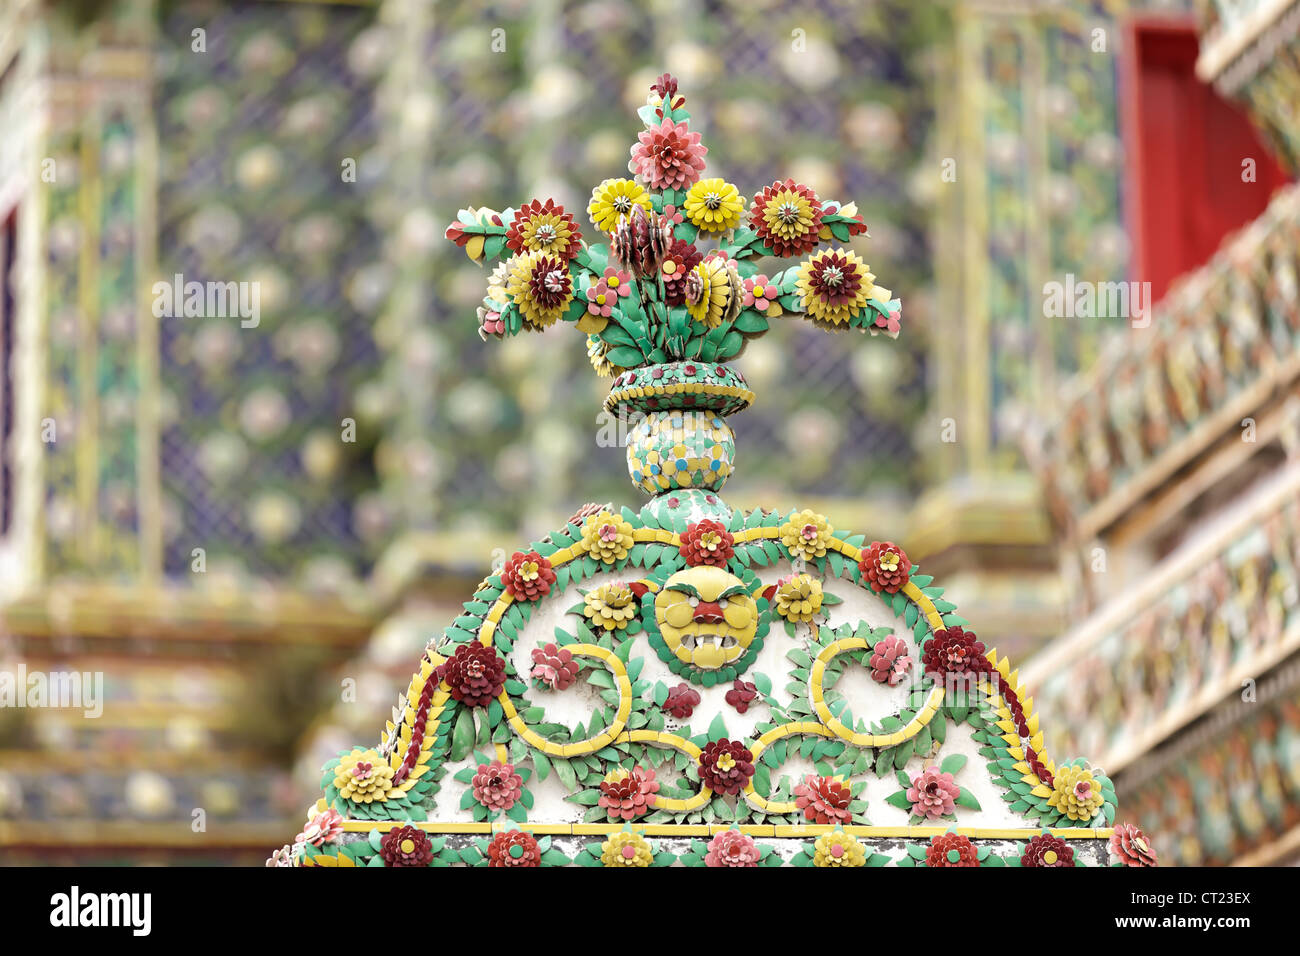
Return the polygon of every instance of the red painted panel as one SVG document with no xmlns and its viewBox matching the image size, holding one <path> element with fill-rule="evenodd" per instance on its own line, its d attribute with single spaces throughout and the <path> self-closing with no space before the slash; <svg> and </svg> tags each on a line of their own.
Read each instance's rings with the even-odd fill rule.
<svg viewBox="0 0 1300 956">
<path fill-rule="evenodd" d="M 1225 236 L 1261 214 L 1274 190 L 1289 179 L 1263 144 L 1244 112 L 1194 76 L 1199 41 L 1190 20 L 1136 19 L 1130 23 L 1121 85 L 1125 115 L 1127 212 L 1134 241 L 1133 279 L 1152 282 L 1152 297 L 1158 301 L 1176 276 L 1200 266 L 1211 257 Z M 1243 159 L 1255 159 L 1255 182 L 1242 182 Z"/>
</svg>

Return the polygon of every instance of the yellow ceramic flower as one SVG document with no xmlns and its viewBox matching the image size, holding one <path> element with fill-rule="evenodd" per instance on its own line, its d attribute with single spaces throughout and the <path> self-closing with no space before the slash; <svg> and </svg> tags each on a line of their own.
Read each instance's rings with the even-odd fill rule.
<svg viewBox="0 0 1300 956">
<path fill-rule="evenodd" d="M 832 535 L 833 528 L 824 516 L 806 509 L 793 515 L 779 529 L 780 541 L 790 552 L 793 557 L 808 560 L 825 555 Z"/>
<path fill-rule="evenodd" d="M 1094 777 L 1090 770 L 1084 767 L 1061 766 L 1054 775 L 1053 792 L 1048 798 L 1048 805 L 1058 810 L 1072 820 L 1090 820 L 1105 802 L 1100 784 Z"/>
<path fill-rule="evenodd" d="M 591 591 L 585 596 L 583 614 L 593 623 L 608 631 L 625 628 L 636 614 L 635 598 L 629 588 L 618 584 L 605 584 Z"/>
<path fill-rule="evenodd" d="M 542 252 L 531 252 L 512 259 L 506 290 L 523 318 L 526 327 L 538 331 L 554 323 L 566 311 L 574 296 L 572 280 L 569 274 L 567 260 Z"/>
<path fill-rule="evenodd" d="M 832 832 L 824 834 L 815 841 L 814 865 L 820 867 L 860 867 L 865 865 L 866 855 L 864 846 L 855 838 L 838 828 Z"/>
<path fill-rule="evenodd" d="M 694 267 L 692 276 L 688 277 L 687 288 L 687 311 L 694 320 L 710 328 L 715 328 L 726 319 L 733 318 L 740 303 L 738 296 L 738 272 L 733 282 L 734 262 L 719 256 L 709 256 Z M 699 296 L 693 298 L 697 291 Z"/>
<path fill-rule="evenodd" d="M 810 575 L 798 574 L 779 585 L 775 594 L 776 610 L 779 615 L 794 623 L 810 623 L 822 608 L 823 591 L 821 583 Z"/>
<path fill-rule="evenodd" d="M 582 531 L 582 540 L 590 555 L 607 564 L 611 564 L 626 557 L 634 544 L 632 525 L 623 518 L 608 511 L 603 510 L 587 518 Z"/>
<path fill-rule="evenodd" d="M 392 788 L 393 770 L 388 761 L 372 749 L 355 749 L 342 758 L 335 769 L 334 784 L 343 798 L 358 803 L 368 803 L 387 800 Z"/>
<path fill-rule="evenodd" d="M 634 206 L 639 205 L 648 213 L 652 210 L 650 199 L 644 187 L 632 180 L 611 178 L 603 181 L 593 190 L 588 210 L 591 220 L 598 230 L 611 234 L 619 224 L 631 211 Z"/>
<path fill-rule="evenodd" d="M 698 180 L 688 191 L 684 205 L 684 211 L 690 222 L 706 233 L 718 233 L 733 229 L 739 225 L 745 204 L 736 187 L 720 178 Z"/>
<path fill-rule="evenodd" d="M 613 346 L 594 335 L 587 335 L 587 353 L 592 367 L 600 377 L 609 377 L 622 374 L 626 369 L 611 363 L 607 356 Z"/>
<path fill-rule="evenodd" d="M 654 859 L 649 843 L 636 832 L 622 831 L 611 835 L 601 846 L 601 859 L 604 866 L 623 867 L 649 867 Z"/>
<path fill-rule="evenodd" d="M 800 265 L 796 287 L 803 309 L 810 320 L 817 324 L 833 329 L 846 325 L 863 310 L 874 289 L 874 275 L 864 261 L 850 250 L 836 248 L 814 253 Z"/>
</svg>

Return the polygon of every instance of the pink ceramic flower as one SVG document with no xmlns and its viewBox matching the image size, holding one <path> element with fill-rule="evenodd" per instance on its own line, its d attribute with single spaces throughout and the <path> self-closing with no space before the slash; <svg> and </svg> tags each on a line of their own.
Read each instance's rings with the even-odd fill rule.
<svg viewBox="0 0 1300 956">
<path fill-rule="evenodd" d="M 343 835 L 343 816 L 337 811 L 331 808 L 314 815 L 305 826 L 302 832 L 297 835 L 295 842 L 300 844 L 309 843 L 318 847 L 326 843 L 336 842 Z"/>
<path fill-rule="evenodd" d="M 697 181 L 705 167 L 705 156 L 708 150 L 701 142 L 700 134 L 689 130 L 685 124 L 678 124 L 665 117 L 659 126 L 642 131 L 638 136 L 638 142 L 631 149 L 630 171 L 639 176 L 653 189 L 685 189 Z"/>
<path fill-rule="evenodd" d="M 709 867 L 757 867 L 760 857 L 760 852 L 752 837 L 738 830 L 724 830 L 715 835 L 708 845 L 704 863 Z"/>
<path fill-rule="evenodd" d="M 779 289 L 764 275 L 760 274 L 745 279 L 743 283 L 743 306 L 753 308 L 761 312 L 766 311 L 779 296 Z"/>
<path fill-rule="evenodd" d="M 611 291 L 603 280 L 586 289 L 585 297 L 587 301 L 587 312 L 592 315 L 608 318 L 612 312 L 613 305 L 617 300 L 617 295 Z"/>
<path fill-rule="evenodd" d="M 853 814 L 849 808 L 852 797 L 850 786 L 839 778 L 809 774 L 805 776 L 804 782 L 794 788 L 796 806 L 808 821 L 820 825 L 849 823 Z"/>
<path fill-rule="evenodd" d="M 490 810 L 509 811 L 515 804 L 522 794 L 522 779 L 511 764 L 494 761 L 489 764 L 479 764 L 477 773 L 472 777 L 471 786 L 475 799 L 482 805 Z"/>
<path fill-rule="evenodd" d="M 530 677 L 542 682 L 553 690 L 565 690 L 575 682 L 580 667 L 568 649 L 560 647 L 553 643 L 549 643 L 541 647 L 533 649 L 531 653 L 534 664 Z"/>
<path fill-rule="evenodd" d="M 912 778 L 912 786 L 907 789 L 906 795 L 915 816 L 933 819 L 954 813 L 955 808 L 954 801 L 960 794 L 960 789 L 956 784 L 952 774 L 940 771 L 938 767 L 931 766 Z"/>
<path fill-rule="evenodd" d="M 901 312 L 893 309 L 887 316 L 877 314 L 874 324 L 870 327 L 870 331 L 873 335 L 883 333 L 896 339 L 901 330 Z"/>
<path fill-rule="evenodd" d="M 901 639 L 891 634 L 879 641 L 873 649 L 869 662 L 873 679 L 880 683 L 886 683 L 891 686 L 895 686 L 904 679 L 913 662 L 909 655 L 906 643 Z"/>
<path fill-rule="evenodd" d="M 630 294 L 630 272 L 621 271 L 613 267 L 607 267 L 604 271 L 601 281 L 609 291 L 620 297 L 624 297 Z"/>
</svg>

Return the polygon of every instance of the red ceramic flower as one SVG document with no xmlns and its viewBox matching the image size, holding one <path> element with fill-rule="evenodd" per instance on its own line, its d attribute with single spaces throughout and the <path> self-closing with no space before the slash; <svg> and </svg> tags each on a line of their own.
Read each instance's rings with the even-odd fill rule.
<svg viewBox="0 0 1300 956">
<path fill-rule="evenodd" d="M 684 305 L 686 300 L 686 283 L 688 277 L 702 260 L 702 255 L 693 244 L 680 239 L 674 238 L 667 250 L 660 268 L 665 290 L 665 297 L 669 305 Z"/>
<path fill-rule="evenodd" d="M 670 690 L 667 698 L 662 706 L 662 710 L 679 720 L 686 720 L 692 716 L 694 707 L 702 701 L 699 693 L 687 683 L 683 682 Z"/>
<path fill-rule="evenodd" d="M 506 663 L 493 647 L 473 641 L 458 646 L 454 654 L 443 666 L 443 678 L 448 683 L 452 697 L 466 706 L 473 707 L 485 706 L 502 692 L 505 680 Z"/>
<path fill-rule="evenodd" d="M 808 821 L 818 824 L 842 824 L 850 822 L 851 814 L 849 807 L 851 793 L 849 785 L 840 779 L 809 774 L 805 777 L 804 782 L 794 787 L 795 802 L 797 807 Z"/>
<path fill-rule="evenodd" d="M 387 867 L 427 867 L 432 863 L 433 853 L 428 836 L 418 827 L 406 825 L 392 829 L 382 838 L 380 854 Z"/>
<path fill-rule="evenodd" d="M 752 752 L 739 741 L 720 740 L 711 742 L 704 748 L 699 759 L 699 772 L 702 781 L 713 793 L 735 795 L 741 791 L 755 771 Z"/>
<path fill-rule="evenodd" d="M 572 260 L 580 249 L 581 230 L 574 222 L 572 214 L 566 213 L 563 206 L 548 198 L 545 202 L 535 199 L 521 207 L 516 213 L 506 235 L 506 246 L 516 253 L 543 252 L 563 257 L 565 261 Z"/>
<path fill-rule="evenodd" d="M 531 672 L 531 677 L 542 682 L 553 690 L 565 690 L 575 682 L 580 667 L 569 650 L 558 646 L 554 643 L 548 643 L 542 647 L 533 649 L 531 653 L 534 666 Z"/>
<path fill-rule="evenodd" d="M 781 258 L 801 257 L 818 245 L 823 213 L 822 203 L 811 188 L 788 179 L 784 182 L 776 181 L 754 196 L 750 211 L 750 223 L 762 240 Z"/>
<path fill-rule="evenodd" d="M 901 549 L 891 542 L 874 542 L 863 552 L 858 564 L 864 578 L 874 590 L 892 594 L 897 593 L 908 581 L 912 564 Z"/>
<path fill-rule="evenodd" d="M 705 866 L 710 867 L 757 867 L 761 856 L 759 849 L 752 837 L 738 830 L 723 830 L 715 835 L 708 845 L 705 857 Z"/>
<path fill-rule="evenodd" d="M 629 821 L 647 813 L 655 806 L 660 785 L 655 778 L 655 770 L 648 768 L 635 767 L 630 770 L 618 768 L 607 774 L 601 782 L 598 806 L 606 809 L 610 820 L 620 820 Z"/>
<path fill-rule="evenodd" d="M 906 642 L 891 633 L 874 645 L 869 661 L 873 679 L 880 683 L 886 683 L 891 686 L 895 686 L 903 680 L 913 663 Z"/>
<path fill-rule="evenodd" d="M 540 867 L 540 852 L 536 839 L 529 834 L 519 830 L 511 830 L 496 834 L 488 846 L 489 867 Z"/>
<path fill-rule="evenodd" d="M 522 791 L 522 778 L 515 770 L 512 764 L 495 760 L 488 764 L 480 764 L 471 781 L 471 788 L 476 800 L 490 811 L 509 811 L 520 798 Z"/>
<path fill-rule="evenodd" d="M 658 126 L 644 130 L 638 134 L 638 142 L 632 146 L 628 170 L 637 175 L 653 189 L 685 189 L 697 181 L 705 167 L 705 156 L 708 150 L 701 142 L 701 134 L 690 131 L 685 123 L 678 124 L 665 117 Z"/>
<path fill-rule="evenodd" d="M 911 786 L 906 790 L 906 796 L 911 805 L 911 812 L 915 816 L 933 819 L 954 813 L 955 809 L 954 801 L 960 796 L 960 789 L 957 785 L 952 774 L 942 772 L 937 766 L 930 766 L 913 777 Z"/>
<path fill-rule="evenodd" d="M 1113 855 L 1126 866 L 1158 866 L 1156 852 L 1140 829 L 1133 824 L 1120 824 L 1115 827 L 1109 842 L 1109 847 Z"/>
<path fill-rule="evenodd" d="M 733 681 L 733 687 L 726 692 L 725 699 L 726 703 L 736 709 L 738 713 L 745 714 L 749 705 L 758 695 L 756 687 L 754 683 L 742 681 L 738 678 Z"/>
<path fill-rule="evenodd" d="M 1029 841 L 1021 858 L 1021 866 L 1026 867 L 1067 867 L 1074 866 L 1074 852 L 1067 842 L 1048 833 L 1044 833 L 1034 837 Z"/>
<path fill-rule="evenodd" d="M 681 535 L 680 553 L 689 566 L 709 565 L 724 568 L 734 553 L 734 538 L 722 523 L 711 519 L 705 519 L 689 525 Z"/>
<path fill-rule="evenodd" d="M 976 674 L 990 670 L 990 664 L 984 656 L 986 647 L 972 633 L 966 632 L 959 626 L 937 631 L 926 645 L 923 656 L 923 670 L 926 675 L 935 675 L 937 680 L 948 674 Z"/>
<path fill-rule="evenodd" d="M 951 833 L 944 833 L 934 837 L 926 855 L 926 862 L 928 867 L 976 867 L 980 866 L 976 849 L 967 836 Z"/>
<path fill-rule="evenodd" d="M 504 589 L 516 599 L 532 601 L 546 596 L 557 578 L 549 560 L 536 552 L 532 551 L 525 553 L 516 551 L 506 563 L 501 576 Z"/>
</svg>

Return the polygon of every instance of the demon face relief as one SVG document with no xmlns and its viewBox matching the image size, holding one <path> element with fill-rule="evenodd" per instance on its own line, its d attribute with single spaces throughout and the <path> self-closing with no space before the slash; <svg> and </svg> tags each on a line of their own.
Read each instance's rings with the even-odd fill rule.
<svg viewBox="0 0 1300 956">
<path fill-rule="evenodd" d="M 739 660 L 749 648 L 758 627 L 759 609 L 744 583 L 725 569 L 705 565 L 681 570 L 669 577 L 655 598 L 654 605 L 656 621 L 664 643 L 680 662 L 705 670 L 715 670 Z"/>
</svg>

